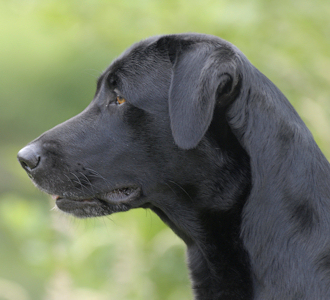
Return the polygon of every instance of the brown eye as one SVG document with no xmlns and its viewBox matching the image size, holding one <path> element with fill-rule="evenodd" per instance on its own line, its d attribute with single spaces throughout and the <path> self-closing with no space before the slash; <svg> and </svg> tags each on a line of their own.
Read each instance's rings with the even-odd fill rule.
<svg viewBox="0 0 330 300">
<path fill-rule="evenodd" d="M 120 105 L 126 102 L 126 99 L 120 96 L 117 96 L 116 100 L 116 104 L 119 105 Z"/>
</svg>

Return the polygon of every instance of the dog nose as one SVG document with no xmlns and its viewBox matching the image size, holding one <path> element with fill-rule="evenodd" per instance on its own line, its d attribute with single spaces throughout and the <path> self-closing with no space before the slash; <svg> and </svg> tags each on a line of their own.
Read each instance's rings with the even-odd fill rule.
<svg viewBox="0 0 330 300">
<path fill-rule="evenodd" d="M 37 167 L 40 161 L 40 157 L 38 154 L 37 147 L 34 145 L 32 144 L 25 147 L 19 151 L 17 157 L 21 165 L 26 171 L 26 172 L 31 173 L 31 171 Z"/>
</svg>

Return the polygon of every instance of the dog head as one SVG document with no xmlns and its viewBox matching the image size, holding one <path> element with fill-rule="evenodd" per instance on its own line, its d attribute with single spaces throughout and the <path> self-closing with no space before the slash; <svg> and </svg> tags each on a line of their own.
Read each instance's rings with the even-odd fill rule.
<svg viewBox="0 0 330 300">
<path fill-rule="evenodd" d="M 218 177 L 219 168 L 223 170 L 223 184 L 231 187 L 234 183 L 224 179 L 239 174 L 236 185 L 240 184 L 242 164 L 233 162 L 246 159 L 239 145 L 231 133 L 226 121 L 225 109 L 240 93 L 241 82 L 237 49 L 227 42 L 215 37 L 195 34 L 184 34 L 149 38 L 129 48 L 107 68 L 99 78 L 94 99 L 82 113 L 46 132 L 22 149 L 18 155 L 19 161 L 37 187 L 54 197 L 59 208 L 81 218 L 104 215 L 137 207 L 151 207 L 165 211 L 182 206 L 186 212 L 196 195 L 218 194 L 224 187 L 217 184 L 206 187 L 210 182 L 210 175 Z M 230 200 L 226 199 L 224 206 L 231 205 Z"/>
</svg>

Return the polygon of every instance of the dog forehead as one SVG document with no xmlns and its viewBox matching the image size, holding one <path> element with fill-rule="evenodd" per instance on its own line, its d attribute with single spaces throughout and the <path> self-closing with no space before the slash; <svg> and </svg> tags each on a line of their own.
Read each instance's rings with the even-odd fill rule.
<svg viewBox="0 0 330 300">
<path fill-rule="evenodd" d="M 157 65 L 161 63 L 165 59 L 157 49 L 154 43 L 148 39 L 135 44 L 134 44 L 122 53 L 118 58 L 113 61 L 107 70 L 109 74 L 119 72 L 126 74 L 137 74 L 141 75 L 141 72 L 147 71 L 149 72 L 153 69 L 157 68 Z"/>
<path fill-rule="evenodd" d="M 103 75 L 107 74 L 111 75 L 117 72 L 122 72 L 124 73 L 142 75 L 165 67 L 164 62 L 168 62 L 169 56 L 168 49 L 174 47 L 181 51 L 183 50 L 182 45 L 204 43 L 216 46 L 228 46 L 232 44 L 215 36 L 195 33 L 185 33 L 183 34 L 161 35 L 150 37 L 133 44 L 119 55 L 110 65 L 105 71 Z"/>
<path fill-rule="evenodd" d="M 203 43 L 203 42 L 216 45 L 229 45 L 230 43 L 215 36 L 203 34 L 193 33 L 186 33 L 182 34 L 162 35 L 157 36 L 153 36 L 135 43 L 128 48 L 119 55 L 117 59 L 112 62 L 108 69 L 108 71 L 118 68 L 118 66 L 128 64 L 141 63 L 143 60 L 145 63 L 152 62 L 158 59 L 166 54 L 162 48 L 163 44 L 172 44 L 176 47 L 180 47 L 180 43 L 188 43 L 190 44 Z"/>
</svg>

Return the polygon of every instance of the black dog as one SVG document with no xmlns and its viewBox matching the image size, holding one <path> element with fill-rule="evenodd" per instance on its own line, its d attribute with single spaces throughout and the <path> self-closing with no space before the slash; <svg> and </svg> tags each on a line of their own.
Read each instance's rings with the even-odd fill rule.
<svg viewBox="0 0 330 300">
<path fill-rule="evenodd" d="M 196 299 L 314 300 L 330 299 L 330 170 L 328 162 L 315 143 L 311 134 L 285 97 L 265 76 L 255 69 L 243 54 L 231 44 L 216 37 L 195 34 L 152 37 L 132 46 L 110 65 L 99 79 L 94 99 L 82 113 L 46 132 L 19 152 L 18 159 L 37 187 L 55 197 L 58 208 L 79 217 L 100 216 L 139 207 L 150 208 L 187 244 L 189 265 Z"/>
</svg>

